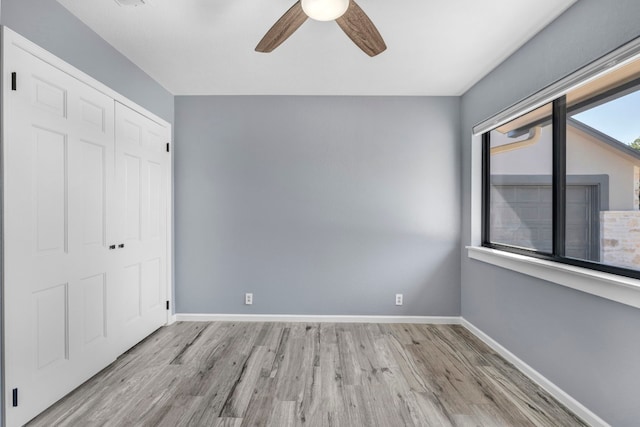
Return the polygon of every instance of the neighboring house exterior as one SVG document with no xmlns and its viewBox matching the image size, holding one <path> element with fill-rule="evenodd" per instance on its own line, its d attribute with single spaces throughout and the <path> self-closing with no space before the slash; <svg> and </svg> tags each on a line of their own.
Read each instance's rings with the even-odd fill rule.
<svg viewBox="0 0 640 427">
<path fill-rule="evenodd" d="M 617 140 L 575 119 L 569 119 L 567 129 L 567 199 L 566 250 L 568 256 L 617 266 L 640 269 L 640 152 Z M 544 125 L 528 137 L 514 139 L 495 131 L 491 134 L 491 177 L 492 181 L 491 208 L 491 236 L 492 240 L 550 252 L 552 243 L 552 226 L 551 209 L 552 199 L 551 178 L 552 166 L 551 125 Z"/>
</svg>

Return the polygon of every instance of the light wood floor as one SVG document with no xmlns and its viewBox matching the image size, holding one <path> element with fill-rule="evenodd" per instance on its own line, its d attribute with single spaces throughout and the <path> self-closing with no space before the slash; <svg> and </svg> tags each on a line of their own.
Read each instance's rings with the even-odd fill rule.
<svg viewBox="0 0 640 427">
<path fill-rule="evenodd" d="M 130 426 L 326 426 L 584 426 L 582 422 L 545 392 L 461 326 L 362 324 L 208 323 L 180 322 L 161 329 L 122 356 L 117 361 L 31 422 L 29 426 Z"/>
</svg>

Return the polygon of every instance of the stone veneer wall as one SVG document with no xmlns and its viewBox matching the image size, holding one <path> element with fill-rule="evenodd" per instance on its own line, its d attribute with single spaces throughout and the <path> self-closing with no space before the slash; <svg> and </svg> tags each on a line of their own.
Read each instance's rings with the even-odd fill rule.
<svg viewBox="0 0 640 427">
<path fill-rule="evenodd" d="M 600 211 L 601 262 L 605 264 L 640 269 L 640 211 Z"/>
</svg>

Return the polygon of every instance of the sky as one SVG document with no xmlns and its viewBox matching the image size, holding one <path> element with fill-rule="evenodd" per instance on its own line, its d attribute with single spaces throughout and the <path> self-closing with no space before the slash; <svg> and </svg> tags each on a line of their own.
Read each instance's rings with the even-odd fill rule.
<svg viewBox="0 0 640 427">
<path fill-rule="evenodd" d="M 572 117 L 624 143 L 629 144 L 637 138 L 640 138 L 640 90 L 574 116 Z"/>
</svg>

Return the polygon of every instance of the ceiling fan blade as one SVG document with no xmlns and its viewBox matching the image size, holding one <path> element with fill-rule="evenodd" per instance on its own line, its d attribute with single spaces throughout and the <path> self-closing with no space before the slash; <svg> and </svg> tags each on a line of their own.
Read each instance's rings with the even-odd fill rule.
<svg viewBox="0 0 640 427">
<path fill-rule="evenodd" d="M 258 52 L 268 53 L 272 51 L 285 41 L 289 37 L 306 21 L 308 17 L 303 10 L 300 1 L 297 1 L 269 30 L 258 44 L 255 49 Z"/>
<path fill-rule="evenodd" d="M 387 47 L 382 37 L 373 23 L 361 8 L 352 0 L 351 0 L 347 11 L 339 18 L 335 20 L 349 38 L 362 50 L 367 54 L 372 57 L 377 55 L 384 51 Z"/>
</svg>

